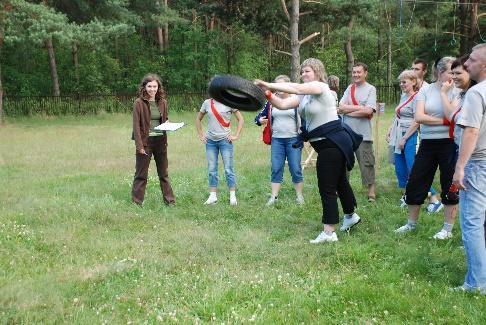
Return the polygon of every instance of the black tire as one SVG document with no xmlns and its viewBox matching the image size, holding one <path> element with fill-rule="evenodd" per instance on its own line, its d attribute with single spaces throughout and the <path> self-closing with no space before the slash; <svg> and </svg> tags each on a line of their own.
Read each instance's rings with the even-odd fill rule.
<svg viewBox="0 0 486 325">
<path fill-rule="evenodd" d="M 266 102 L 265 95 L 261 88 L 255 85 L 250 81 L 233 75 L 215 75 L 211 81 L 208 88 L 208 92 L 211 97 L 217 101 L 227 106 L 244 111 L 257 111 L 262 109 Z"/>
</svg>

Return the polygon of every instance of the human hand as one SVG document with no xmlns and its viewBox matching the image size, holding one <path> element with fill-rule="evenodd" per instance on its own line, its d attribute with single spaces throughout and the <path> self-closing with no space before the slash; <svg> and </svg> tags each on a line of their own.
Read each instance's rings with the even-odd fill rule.
<svg viewBox="0 0 486 325">
<path fill-rule="evenodd" d="M 441 92 L 443 93 L 447 93 L 453 86 L 454 85 L 453 80 L 449 80 L 444 82 L 443 82 L 441 86 Z"/>
<path fill-rule="evenodd" d="M 453 184 L 454 184 L 459 188 L 457 189 L 462 190 L 466 191 L 467 190 L 464 183 L 464 168 L 462 168 L 458 166 L 456 166 L 455 172 L 453 176 Z"/>
<path fill-rule="evenodd" d="M 203 134 L 198 134 L 198 137 L 201 142 L 205 144 L 207 143 L 207 139 L 205 135 Z"/>
<path fill-rule="evenodd" d="M 264 90 L 264 91 L 269 89 L 269 83 L 268 83 L 264 81 L 259 79 L 255 79 L 254 82 L 255 85 L 258 86 Z"/>
<path fill-rule="evenodd" d="M 148 156 L 149 155 L 145 152 L 144 148 L 137 150 L 138 153 L 144 155 Z"/>
<path fill-rule="evenodd" d="M 402 137 L 398 142 L 397 146 L 399 150 L 403 150 L 406 143 L 406 139 Z"/>
<path fill-rule="evenodd" d="M 239 139 L 239 136 L 235 135 L 228 134 L 230 135 L 227 136 L 227 140 L 231 143 L 234 141 Z"/>
<path fill-rule="evenodd" d="M 268 118 L 261 117 L 259 120 L 260 124 L 265 126 L 267 124 L 268 120 Z"/>
</svg>

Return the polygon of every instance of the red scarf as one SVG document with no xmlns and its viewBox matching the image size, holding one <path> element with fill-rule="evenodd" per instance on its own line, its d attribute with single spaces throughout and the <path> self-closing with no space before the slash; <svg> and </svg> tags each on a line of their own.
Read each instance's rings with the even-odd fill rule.
<svg viewBox="0 0 486 325">
<path fill-rule="evenodd" d="M 357 101 L 355 97 L 356 85 L 354 82 L 351 86 L 350 94 L 351 100 L 353 104 L 354 105 L 359 106 L 359 102 Z M 372 114 L 368 116 L 368 119 L 371 119 L 373 115 Z"/>
<path fill-rule="evenodd" d="M 213 98 L 212 100 L 211 98 L 210 101 L 211 110 L 213 114 L 220 124 L 222 126 L 227 128 L 230 127 L 230 121 L 225 121 L 223 117 L 220 114 L 215 107 Z"/>
<path fill-rule="evenodd" d="M 459 107 L 458 109 L 453 115 L 450 122 L 449 129 L 449 136 L 451 139 L 454 138 L 454 129 L 456 122 L 455 124 L 455 119 L 458 113 L 461 111 L 462 107 Z"/>
<path fill-rule="evenodd" d="M 396 114 L 397 118 L 400 118 L 400 113 L 401 109 L 405 106 L 410 102 L 412 101 L 415 96 L 416 96 L 417 92 L 414 92 L 402 105 L 398 106 L 397 106 L 396 110 Z"/>
</svg>

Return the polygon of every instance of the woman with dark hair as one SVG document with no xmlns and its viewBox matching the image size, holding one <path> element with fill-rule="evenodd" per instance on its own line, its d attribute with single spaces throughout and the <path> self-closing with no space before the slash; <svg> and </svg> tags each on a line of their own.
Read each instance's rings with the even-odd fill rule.
<svg viewBox="0 0 486 325">
<path fill-rule="evenodd" d="M 449 134 L 449 122 L 446 118 L 444 106 L 441 99 L 441 89 L 443 84 L 449 82 L 452 78 L 451 65 L 455 58 L 451 57 L 444 57 L 436 62 L 434 69 L 435 82 L 426 87 L 421 88 L 416 97 L 417 102 L 415 116 L 415 121 L 420 124 L 421 142 L 406 186 L 405 199 L 408 206 L 408 222 L 394 231 L 398 233 L 405 233 L 416 229 L 420 208 L 426 198 L 438 167 L 440 171 L 441 197 L 444 207 L 444 223 L 442 229 L 433 236 L 434 239 L 444 240 L 452 237 L 452 229 L 456 218 L 458 198 L 447 195 L 452 182 L 455 165 L 455 145 Z M 450 89 L 447 96 L 452 99 L 455 95 L 456 89 Z"/>
<path fill-rule="evenodd" d="M 469 73 L 463 64 L 468 60 L 468 56 L 466 55 L 455 60 L 451 65 L 452 75 L 452 80 L 443 84 L 441 90 L 441 97 L 444 107 L 444 111 L 446 118 L 450 121 L 449 132 L 449 136 L 454 139 L 456 146 L 456 161 L 462 133 L 462 129 L 455 124 L 459 119 L 461 115 L 462 106 L 467 90 L 476 84 L 475 80 L 471 80 Z M 458 95 L 451 100 L 447 95 L 450 90 L 454 86 L 461 91 Z"/>
<path fill-rule="evenodd" d="M 145 191 L 147 183 L 148 171 L 152 155 L 154 156 L 156 166 L 165 205 L 175 204 L 175 199 L 169 179 L 168 174 L 167 143 L 167 137 L 165 131 L 159 131 L 154 128 L 168 120 L 168 114 L 167 103 L 164 90 L 158 75 L 154 74 L 147 74 L 142 80 L 139 87 L 138 96 L 134 103 L 133 114 L 133 138 L 135 142 L 136 150 L 136 157 L 135 174 L 132 189 L 132 199 L 134 203 L 141 205 L 144 200 Z"/>
<path fill-rule="evenodd" d="M 283 110 L 287 110 L 298 107 L 298 112 L 302 119 L 302 138 L 309 141 L 318 154 L 316 166 L 318 185 L 323 211 L 322 215 L 323 231 L 315 238 L 309 242 L 314 244 L 339 241 L 335 232 L 336 226 L 339 222 L 339 213 L 337 199 L 339 195 L 344 214 L 344 219 L 340 231 L 347 231 L 360 222 L 360 217 L 355 213 L 356 201 L 353 191 L 346 176 L 346 168 L 350 169 L 354 163 L 354 144 L 350 135 L 345 129 L 338 116 L 335 99 L 327 83 L 327 75 L 323 64 L 319 59 L 309 58 L 301 64 L 301 74 L 302 84 L 289 82 L 269 83 L 258 79 L 254 83 L 266 91 L 267 98 L 274 107 Z M 297 95 L 283 99 L 273 95 L 270 91 L 277 91 Z"/>
</svg>

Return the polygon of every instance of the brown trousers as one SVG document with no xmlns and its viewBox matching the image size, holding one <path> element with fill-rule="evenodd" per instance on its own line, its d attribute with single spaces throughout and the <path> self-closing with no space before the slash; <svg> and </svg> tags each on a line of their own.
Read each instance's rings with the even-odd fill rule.
<svg viewBox="0 0 486 325">
<path fill-rule="evenodd" d="M 144 149 L 147 155 L 136 153 L 136 162 L 134 179 L 132 189 L 132 201 L 138 204 L 142 204 L 144 200 L 145 191 L 147 183 L 148 171 L 152 155 L 154 156 L 154 158 L 160 183 L 160 187 L 162 191 L 164 203 L 167 204 L 175 203 L 175 199 L 168 175 L 168 170 L 167 147 L 163 140 L 163 136 L 157 136 L 153 137 L 149 137 L 148 144 Z"/>
</svg>

